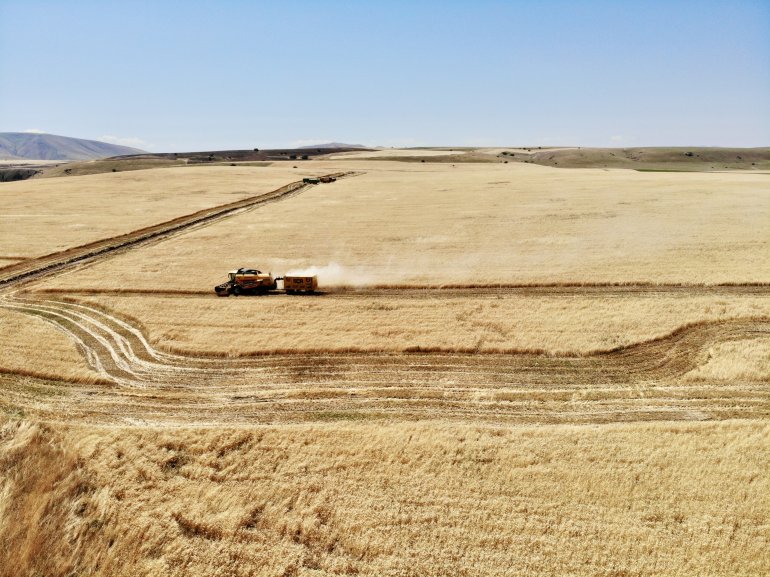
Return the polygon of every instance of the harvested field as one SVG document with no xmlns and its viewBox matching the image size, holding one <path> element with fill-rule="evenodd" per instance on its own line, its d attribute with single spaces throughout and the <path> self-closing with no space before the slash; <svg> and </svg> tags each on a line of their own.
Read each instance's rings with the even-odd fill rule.
<svg viewBox="0 0 770 577">
<path fill-rule="evenodd" d="M 91 296 L 69 294 L 86 304 L 94 304 L 141 323 L 151 343 L 157 348 L 184 354 L 247 356 L 272 351 L 344 351 L 403 352 L 418 348 L 430 350 L 494 352 L 539 350 L 552 354 L 578 355 L 632 344 L 665 335 L 684 325 L 737 318 L 770 317 L 770 289 L 761 287 L 722 287 L 710 289 L 607 287 L 589 293 L 579 288 L 557 290 L 533 287 L 525 289 L 403 290 L 379 290 L 337 291 L 318 296 L 300 297 L 273 295 L 263 298 L 222 299 L 207 295 L 166 295 L 109 293 Z M 189 310 L 196 310 L 195 318 L 190 318 Z M 231 330 L 235 326 L 254 330 Z"/>
<path fill-rule="evenodd" d="M 770 391 L 770 237 L 763 226 L 770 214 L 765 175 L 637 173 L 628 171 L 562 170 L 519 164 L 400 163 L 369 160 L 309 160 L 299 169 L 200 166 L 20 183 L 84 183 L 79 208 L 58 218 L 50 236 L 107 208 L 96 193 L 113 194 L 102 231 L 60 236 L 71 245 L 196 211 L 191 190 L 212 206 L 276 189 L 302 176 L 356 170 L 358 176 L 315 186 L 206 222 L 192 221 L 157 238 L 6 283 L 0 292 L 0 387 L 0 576 L 23 575 L 553 575 L 761 575 L 768 572 Z M 236 266 L 318 274 L 322 295 L 217 298 L 211 289 Z M 49 249 L 33 237 L 15 235 L 1 250 L 15 258 Z M 140 224 L 121 218 L 134 207 L 133 189 L 143 210 Z"/>
<path fill-rule="evenodd" d="M 578 355 L 560 355 L 541 350 L 522 350 L 497 353 L 418 348 L 398 354 L 353 350 L 341 353 L 325 350 L 285 350 L 235 358 L 199 354 L 184 355 L 156 350 L 135 323 L 93 306 L 52 300 L 30 301 L 6 300 L 7 307 L 52 321 L 81 345 L 94 372 L 117 387 L 60 385 L 58 389 L 69 394 L 49 403 L 39 398 L 33 406 L 7 385 L 8 406 L 56 422 L 66 404 L 66 418 L 115 425 L 139 422 L 158 425 L 189 424 L 207 425 L 288 422 L 324 419 L 328 413 L 339 419 L 429 419 L 508 423 L 600 423 L 624 421 L 760 418 L 768 416 L 767 363 L 763 363 L 770 338 L 770 317 L 750 317 L 688 324 L 660 337 L 624 347 Z M 748 356 L 752 364 L 742 365 L 742 378 L 721 380 L 708 377 L 715 348 L 719 367 L 747 360 L 728 348 L 732 343 L 750 340 L 758 345 Z M 706 380 L 700 373 L 706 364 Z"/>
</svg>

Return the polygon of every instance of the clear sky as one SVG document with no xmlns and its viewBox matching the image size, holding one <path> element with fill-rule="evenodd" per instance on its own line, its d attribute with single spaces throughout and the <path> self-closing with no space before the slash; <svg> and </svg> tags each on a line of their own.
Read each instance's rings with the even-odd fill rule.
<svg viewBox="0 0 770 577">
<path fill-rule="evenodd" d="M 168 0 L 78 1 L 0 0 L 0 132 L 29 130 L 122 143 L 160 152 L 301 145 L 330 141 L 389 146 L 451 145 L 716 146 L 770 146 L 770 0 L 705 1 L 555 1 L 304 1 Z"/>
</svg>

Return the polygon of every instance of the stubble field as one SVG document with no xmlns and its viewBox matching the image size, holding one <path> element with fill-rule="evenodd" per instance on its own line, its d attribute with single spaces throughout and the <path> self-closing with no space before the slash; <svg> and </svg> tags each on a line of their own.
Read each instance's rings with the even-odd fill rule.
<svg viewBox="0 0 770 577">
<path fill-rule="evenodd" d="M 271 167 L 194 167 L 17 183 L 18 208 L 9 200 L 8 214 L 30 209 L 31 198 L 57 195 L 56 182 L 92 191 L 114 184 L 107 214 L 91 204 L 94 195 L 67 189 L 69 210 L 55 224 L 64 231 L 84 214 L 107 227 L 83 236 L 64 236 L 51 252 L 191 212 L 189 190 L 213 205 L 277 188 L 307 174 L 355 171 L 336 183 L 313 186 L 279 201 L 7 287 L 0 295 L 0 406 L 4 414 L 0 445 L 0 574 L 193 575 L 551 575 L 761 575 L 768 571 L 770 352 L 770 246 L 767 174 L 645 173 L 500 164 L 410 163 L 340 158 L 303 162 L 300 170 Z M 321 295 L 216 298 L 212 287 L 238 266 L 318 273 Z M 127 222 L 118 217 L 139 177 L 144 195 L 166 209 Z M 48 246 L 16 234 L 0 250 L 13 255 L 41 255 Z"/>
</svg>

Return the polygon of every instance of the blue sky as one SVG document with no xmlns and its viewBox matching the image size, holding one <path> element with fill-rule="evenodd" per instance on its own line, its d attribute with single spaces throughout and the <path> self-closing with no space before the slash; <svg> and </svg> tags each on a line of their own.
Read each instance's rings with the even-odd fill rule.
<svg viewBox="0 0 770 577">
<path fill-rule="evenodd" d="M 720 1 L 450 1 L 305 1 L 75 1 L 0 0 L 0 131 L 38 130 L 61 135 L 108 140 L 160 152 L 301 145 L 333 140 L 384 146 L 456 145 L 709 146 L 770 146 L 770 1 Z"/>
</svg>

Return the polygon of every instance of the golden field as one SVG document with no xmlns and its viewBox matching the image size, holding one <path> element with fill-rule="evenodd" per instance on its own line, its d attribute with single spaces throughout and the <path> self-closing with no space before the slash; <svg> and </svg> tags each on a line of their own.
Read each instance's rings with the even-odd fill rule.
<svg viewBox="0 0 770 577">
<path fill-rule="evenodd" d="M 348 163 L 363 174 L 306 190 L 303 194 L 189 233 L 163 243 L 53 280 L 45 286 L 75 289 L 99 287 L 106 288 L 157 289 L 161 286 L 178 286 L 168 278 L 184 278 L 183 289 L 210 290 L 229 269 L 252 265 L 276 273 L 319 266 L 319 284 L 394 285 L 589 283 L 741 283 L 770 281 L 770 203 L 767 192 L 768 175 L 731 173 L 640 173 L 632 171 L 574 170 L 515 164 L 412 164 L 368 161 Z M 337 161 L 305 163 L 302 167 L 319 166 L 318 173 L 351 168 Z M 189 168 L 203 174 L 208 168 Z"/>
<path fill-rule="evenodd" d="M 12 374 L 28 374 L 48 378 L 69 380 L 96 381 L 99 377 L 87 364 L 76 343 L 54 325 L 46 322 L 40 318 L 32 318 L 15 309 L 0 308 L 0 326 L 4 329 L 0 333 L 0 372 L 8 372 Z M 41 343 L 46 343 L 42 348 Z"/>
<path fill-rule="evenodd" d="M 757 173 L 642 173 L 622 170 L 562 169 L 511 163 L 393 162 L 371 158 L 314 160 L 292 167 L 201 166 L 34 180 L 0 186 L 11 212 L 43 235 L 0 234 L 0 256 L 33 256 L 113 235 L 276 188 L 306 175 L 356 171 L 356 175 L 157 240 L 0 289 L 0 576 L 35 575 L 389 575 L 756 576 L 770 572 L 770 438 L 770 252 L 768 175 Z M 318 274 L 321 295 L 216 298 L 212 287 L 238 266 Z M 21 217 L 42 206 L 58 206 L 58 218 Z M 443 158 L 445 150 L 419 151 L 419 156 Z"/>
<path fill-rule="evenodd" d="M 770 317 L 770 295 L 743 293 L 728 288 L 724 292 L 632 291 L 621 288 L 598 290 L 592 295 L 576 289 L 555 291 L 534 290 L 342 291 L 313 297 L 271 296 L 263 298 L 216 298 L 200 295 L 105 294 L 94 296 L 74 295 L 77 300 L 103 307 L 141 324 L 150 342 L 158 349 L 190 355 L 245 356 L 272 351 L 337 351 L 404 352 L 414 347 L 460 351 L 495 352 L 541 350 L 557 355 L 578 355 L 621 347 L 663 336 L 684 325 L 738 318 Z"/>
<path fill-rule="evenodd" d="M 6 420 L 0 438 L 0 463 L 3 467 L 0 575 L 62 574 L 147 575 L 653 575 L 764 575 L 770 568 L 767 547 L 769 429 L 766 422 L 668 423 L 514 428 L 463 424 L 324 424 L 238 429 L 118 429 L 59 427 Z M 69 546 L 54 545 L 65 538 Z"/>
<path fill-rule="evenodd" d="M 121 234 L 203 209 L 272 190 L 286 183 L 302 178 L 299 172 L 288 169 L 237 167 L 210 167 L 202 172 L 196 167 L 186 167 L 93 175 L 29 180 L 2 184 L 0 193 L 0 259 L 8 257 L 32 258 Z"/>
</svg>

